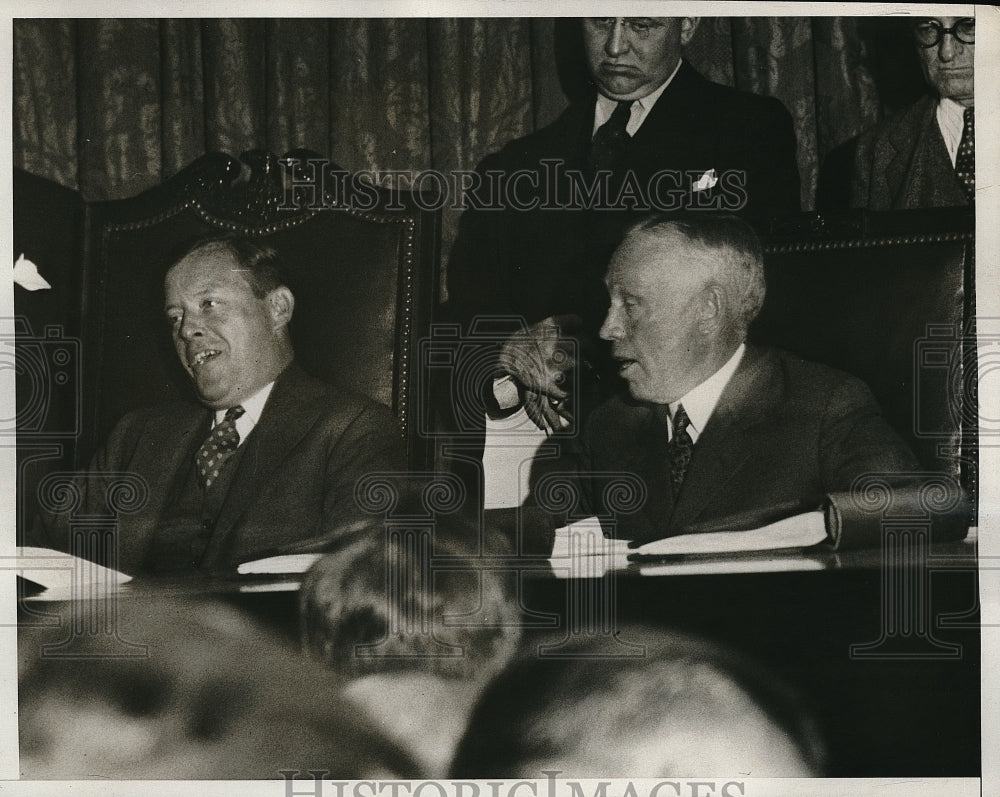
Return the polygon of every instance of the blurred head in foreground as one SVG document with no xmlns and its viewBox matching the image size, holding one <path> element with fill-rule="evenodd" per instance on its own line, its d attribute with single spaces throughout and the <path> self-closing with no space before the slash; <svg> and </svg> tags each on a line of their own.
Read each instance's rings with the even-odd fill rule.
<svg viewBox="0 0 1000 797">
<path fill-rule="evenodd" d="M 424 766 L 424 777 L 442 776 L 473 704 L 487 681 L 501 671 L 515 653 L 520 635 L 520 609 L 505 591 L 501 576 L 470 559 L 463 543 L 434 539 L 432 564 L 430 532 L 408 530 L 376 540 L 365 540 L 348 549 L 320 559 L 307 574 L 300 592 L 303 645 L 310 654 L 351 680 L 343 694 L 366 709 L 381 730 L 403 746 Z"/>
<path fill-rule="evenodd" d="M 116 659 L 127 647 L 106 634 L 81 636 L 63 648 L 60 644 L 70 636 L 67 628 L 19 630 L 20 776 L 31 779 L 281 779 L 280 770 L 296 770 L 311 782 L 307 769 L 327 770 L 336 778 L 412 776 L 414 764 L 340 696 L 331 674 L 281 645 L 232 608 L 213 602 L 184 602 L 153 594 L 118 599 L 118 639 L 148 648 L 145 656 Z M 75 658 L 54 657 L 43 646 L 60 646 L 59 653 Z M 72 607 L 65 605 L 62 616 L 68 617 Z M 76 607 L 90 613 L 91 605 Z"/>
<path fill-rule="evenodd" d="M 821 773 L 823 754 L 817 731 L 796 697 L 770 673 L 733 652 L 704 641 L 663 630 L 625 627 L 618 637 L 645 646 L 645 656 L 622 658 L 624 648 L 606 636 L 574 640 L 542 658 L 539 647 L 529 650 L 489 687 L 475 709 L 451 767 L 451 777 L 543 777 L 543 771 L 557 771 L 570 778 L 619 777 L 810 777 Z"/>
</svg>

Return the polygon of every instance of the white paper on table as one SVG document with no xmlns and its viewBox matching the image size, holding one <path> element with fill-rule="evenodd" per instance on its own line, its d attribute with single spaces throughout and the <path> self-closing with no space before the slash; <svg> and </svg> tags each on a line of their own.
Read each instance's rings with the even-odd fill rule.
<svg viewBox="0 0 1000 797">
<path fill-rule="evenodd" d="M 605 537 L 597 517 L 591 517 L 570 524 L 556 530 L 553 549 L 550 559 L 564 559 L 569 557 L 621 555 L 633 552 L 628 546 L 628 541 Z"/>
<path fill-rule="evenodd" d="M 45 592 L 34 598 L 45 600 L 69 600 L 91 594 L 94 587 L 105 587 L 112 591 L 116 586 L 132 581 L 132 576 L 61 551 L 36 547 L 26 546 L 16 548 L 15 568 L 19 574 L 45 588 Z"/>
<path fill-rule="evenodd" d="M 733 553 L 806 547 L 825 541 L 828 537 L 823 511 L 815 511 L 790 517 L 756 529 L 741 531 L 722 531 L 680 535 L 651 542 L 634 549 L 634 553 L 650 555 Z"/>
<path fill-rule="evenodd" d="M 324 554 L 318 553 L 304 553 L 302 554 L 293 554 L 279 555 L 242 563 L 237 568 L 237 572 L 242 575 L 257 574 L 275 575 L 280 574 L 303 574 Z"/>
<path fill-rule="evenodd" d="M 556 530 L 551 559 L 562 559 L 573 556 L 619 555 L 632 553 L 650 555 L 718 554 L 807 547 L 824 541 L 828 538 L 823 511 L 816 511 L 798 515 L 755 529 L 743 531 L 726 531 L 686 534 L 654 541 L 633 549 L 628 548 L 627 541 L 605 538 L 597 518 L 587 518 Z"/>
</svg>

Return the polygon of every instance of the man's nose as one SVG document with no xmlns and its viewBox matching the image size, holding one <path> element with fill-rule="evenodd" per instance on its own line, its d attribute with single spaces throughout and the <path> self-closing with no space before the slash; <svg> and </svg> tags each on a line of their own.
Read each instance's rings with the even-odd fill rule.
<svg viewBox="0 0 1000 797">
<path fill-rule="evenodd" d="M 939 43 L 938 48 L 939 60 L 943 62 L 950 62 L 955 56 L 957 47 L 963 46 L 951 32 L 947 34 L 943 34 Z"/>
<path fill-rule="evenodd" d="M 616 19 L 606 38 L 605 48 L 606 54 L 610 57 L 618 57 L 628 51 L 629 45 L 625 23 L 623 19 Z"/>
<path fill-rule="evenodd" d="M 203 331 L 201 326 L 195 317 L 185 314 L 180 324 L 178 331 L 178 336 L 183 340 L 188 341 L 195 337 L 202 335 Z"/>
<path fill-rule="evenodd" d="M 617 311 L 612 306 L 609 310 L 599 331 L 599 335 L 602 339 L 610 341 L 620 340 L 623 335 L 623 328 L 619 320 Z"/>
</svg>

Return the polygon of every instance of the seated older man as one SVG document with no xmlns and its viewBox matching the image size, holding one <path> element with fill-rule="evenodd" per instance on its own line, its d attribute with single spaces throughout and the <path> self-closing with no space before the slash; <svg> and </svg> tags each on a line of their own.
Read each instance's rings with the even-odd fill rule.
<svg viewBox="0 0 1000 797">
<path fill-rule="evenodd" d="M 733 215 L 692 214 L 684 218 L 652 217 L 633 226 L 611 259 L 606 279 L 612 301 L 600 334 L 609 341 L 630 395 L 614 397 L 595 410 L 584 433 L 583 472 L 632 472 L 644 479 L 648 496 L 642 511 L 619 518 L 618 536 L 642 542 L 691 531 L 748 528 L 821 507 L 828 493 L 848 490 L 856 477 L 870 472 L 889 476 L 919 469 L 909 448 L 883 418 L 869 389 L 856 377 L 775 349 L 747 344 L 747 328 L 762 306 L 765 290 L 761 246 L 751 228 Z"/>
<path fill-rule="evenodd" d="M 398 424 L 389 410 L 363 397 L 313 379 L 296 365 L 288 328 L 295 300 L 283 276 L 280 260 L 275 250 L 248 239 L 229 237 L 197 243 L 167 271 L 165 282 L 165 313 L 178 357 L 191 380 L 199 403 L 178 402 L 134 411 L 120 421 L 79 482 L 85 514 L 106 514 L 107 491 L 119 473 L 137 474 L 145 483 L 149 499 L 137 512 L 120 516 L 117 537 L 118 567 L 127 573 L 148 572 L 162 573 L 225 568 L 266 555 L 324 550 L 365 529 L 370 520 L 355 507 L 354 487 L 358 477 L 370 471 L 401 470 L 405 464 Z M 68 542 L 64 519 L 48 518 L 48 545 L 64 549 Z M 104 560 L 107 552 L 91 551 L 86 556 Z"/>
</svg>

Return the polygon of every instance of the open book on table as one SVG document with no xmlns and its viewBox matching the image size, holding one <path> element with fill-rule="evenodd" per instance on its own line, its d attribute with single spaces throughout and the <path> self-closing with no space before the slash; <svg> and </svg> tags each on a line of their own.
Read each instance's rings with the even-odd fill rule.
<svg viewBox="0 0 1000 797">
<path fill-rule="evenodd" d="M 598 518 L 588 518 L 557 529 L 551 559 L 585 556 L 632 556 L 639 559 L 680 555 L 720 555 L 807 548 L 824 543 L 835 550 L 877 547 L 882 544 L 884 523 L 887 517 L 912 519 L 913 528 L 926 528 L 936 540 L 956 540 L 965 538 L 969 528 L 968 506 L 956 485 L 952 501 L 940 500 L 941 512 L 933 512 L 919 485 L 898 488 L 892 491 L 892 514 L 885 507 L 867 506 L 849 493 L 830 493 L 823 509 L 790 516 L 760 527 L 744 530 L 739 528 L 740 518 L 720 521 L 711 529 L 677 535 L 654 541 L 633 548 L 624 540 L 605 538 Z"/>
<path fill-rule="evenodd" d="M 829 540 L 824 512 L 816 511 L 793 516 L 759 528 L 742 531 L 724 531 L 684 534 L 650 542 L 635 548 L 629 547 L 628 540 L 605 538 L 598 518 L 588 518 L 557 529 L 551 559 L 558 559 L 576 556 L 600 555 L 621 556 L 627 555 L 660 556 L 702 554 L 723 554 L 808 547 Z"/>
</svg>

